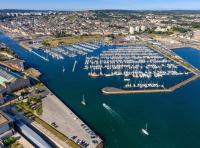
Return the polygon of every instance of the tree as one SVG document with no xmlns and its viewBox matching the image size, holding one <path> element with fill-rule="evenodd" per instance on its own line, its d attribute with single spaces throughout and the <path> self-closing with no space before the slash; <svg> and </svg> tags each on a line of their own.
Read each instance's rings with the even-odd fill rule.
<svg viewBox="0 0 200 148">
<path fill-rule="evenodd" d="M 42 44 L 44 46 L 50 46 L 49 42 L 47 41 L 43 41 Z"/>
</svg>

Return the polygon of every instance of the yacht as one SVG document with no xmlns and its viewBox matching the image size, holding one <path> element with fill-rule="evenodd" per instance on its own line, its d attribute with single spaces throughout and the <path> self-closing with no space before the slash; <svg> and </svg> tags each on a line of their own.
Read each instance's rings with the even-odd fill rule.
<svg viewBox="0 0 200 148">
<path fill-rule="evenodd" d="M 143 129 L 145 128 L 141 129 L 141 131 L 144 135 L 149 136 L 149 133 L 147 127 L 147 123 L 145 129 Z"/>
</svg>

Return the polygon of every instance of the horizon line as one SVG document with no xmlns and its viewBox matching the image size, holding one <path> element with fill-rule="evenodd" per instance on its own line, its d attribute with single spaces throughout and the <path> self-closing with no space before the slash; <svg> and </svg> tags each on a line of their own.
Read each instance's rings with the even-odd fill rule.
<svg viewBox="0 0 200 148">
<path fill-rule="evenodd" d="M 122 11 L 200 11 L 200 8 L 196 9 L 179 9 L 181 8 L 173 9 L 112 9 L 108 8 L 102 9 L 67 9 L 69 10 L 65 9 L 66 10 L 62 9 L 33 9 L 19 8 L 21 9 L 15 8 L 0 8 L 0 11 L 5 10 L 16 10 L 31 11 L 102 11 L 111 10 L 115 11 L 113 10 L 117 11 L 115 10 Z"/>
</svg>

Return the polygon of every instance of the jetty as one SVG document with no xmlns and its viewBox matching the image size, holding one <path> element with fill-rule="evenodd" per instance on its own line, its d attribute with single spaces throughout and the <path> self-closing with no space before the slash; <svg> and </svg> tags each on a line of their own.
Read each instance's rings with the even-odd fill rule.
<svg viewBox="0 0 200 148">
<path fill-rule="evenodd" d="M 126 90 L 113 87 L 105 87 L 102 89 L 102 93 L 106 95 L 113 95 L 128 94 L 138 94 L 153 93 L 169 93 L 173 92 L 182 87 L 199 78 L 200 78 L 200 77 L 199 73 L 198 75 L 194 75 L 194 76 L 189 78 L 184 81 L 182 81 L 182 82 L 175 85 L 167 89 L 168 88 L 160 89 L 153 89 L 137 90 Z"/>
<path fill-rule="evenodd" d="M 48 59 L 40 55 L 34 51 L 30 51 L 39 57 L 46 61 L 50 61 Z"/>
<path fill-rule="evenodd" d="M 169 93 L 173 92 L 182 87 L 186 85 L 195 80 L 200 78 L 200 76 L 198 73 L 197 75 L 193 75 L 195 76 L 189 78 L 184 81 L 182 81 L 182 82 L 175 85 L 167 89 L 168 88 L 160 89 L 151 89 L 135 90 L 126 90 L 113 87 L 105 87 L 102 89 L 102 93 L 106 95 L 113 95 L 128 94 L 138 94 L 153 93 Z"/>
</svg>

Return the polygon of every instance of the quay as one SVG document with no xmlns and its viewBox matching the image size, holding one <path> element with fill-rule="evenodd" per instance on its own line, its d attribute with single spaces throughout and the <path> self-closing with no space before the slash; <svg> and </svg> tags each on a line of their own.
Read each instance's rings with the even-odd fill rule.
<svg viewBox="0 0 200 148">
<path fill-rule="evenodd" d="M 57 146 L 57 147 L 68 148 L 72 148 L 70 147 L 77 148 L 103 148 L 104 143 L 100 136 L 97 134 L 85 123 L 68 107 L 55 95 L 44 85 L 45 89 L 49 92 L 48 93 L 45 98 L 42 99 L 42 105 L 43 110 L 42 115 L 37 116 L 37 118 L 33 120 L 29 120 L 28 118 L 24 117 L 22 113 L 18 112 L 15 108 L 12 108 L 12 113 L 13 113 L 22 120 L 30 126 L 40 133 L 51 142 Z M 51 126 L 53 122 L 57 126 Z M 10 102 L 4 107 L 5 108 L 9 105 L 10 105 Z M 13 103 L 17 100 L 15 100 L 11 103 Z M 52 128 L 54 129 L 50 129 L 49 126 Z"/>
<path fill-rule="evenodd" d="M 86 124 L 76 115 L 61 101 L 52 93 L 50 92 L 43 100 L 43 113 L 40 117 L 41 119 L 50 124 L 51 123 L 55 123 L 58 127 L 55 129 L 76 143 L 81 147 L 85 147 L 81 145 L 82 142 L 80 141 L 83 141 L 88 144 L 87 148 L 102 148 L 103 146 L 103 141 L 94 131 L 90 129 L 90 127 Z"/>
<path fill-rule="evenodd" d="M 188 79 L 186 79 L 186 80 L 171 87 L 167 89 L 153 89 L 149 90 L 151 89 L 147 90 L 148 89 L 144 90 L 125 90 L 113 87 L 105 87 L 102 89 L 102 93 L 105 95 L 114 95 L 129 94 L 138 94 L 153 93 L 170 93 L 175 91 L 180 88 L 197 79 L 200 78 L 200 77 L 199 73 L 198 75 L 194 75 L 194 76 Z"/>
</svg>

